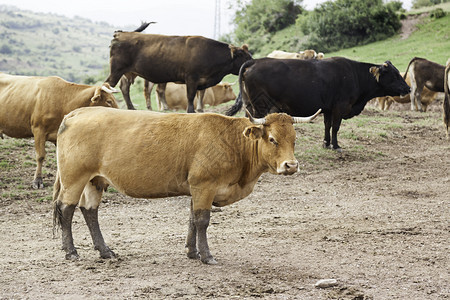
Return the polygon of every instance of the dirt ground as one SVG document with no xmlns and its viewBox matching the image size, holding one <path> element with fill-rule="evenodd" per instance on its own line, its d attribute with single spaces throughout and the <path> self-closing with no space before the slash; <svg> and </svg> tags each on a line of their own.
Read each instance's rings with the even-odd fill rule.
<svg viewBox="0 0 450 300">
<path fill-rule="evenodd" d="M 321 117 L 315 124 L 296 127 L 299 139 L 296 151 L 301 167 L 298 173 L 289 177 L 263 174 L 250 197 L 230 206 L 214 210 L 208 232 L 210 248 L 219 265 L 211 266 L 187 258 L 184 253 L 184 242 L 187 231 L 189 196 L 150 200 L 129 198 L 113 191 L 106 193 L 99 212 L 100 224 L 106 241 L 119 257 L 113 260 L 100 259 L 93 247 L 87 228 L 78 208 L 74 217 L 74 240 L 81 258 L 77 261 L 65 261 L 59 234 L 52 238 L 52 212 L 51 193 L 55 165 L 53 145 L 48 144 L 49 157 L 46 165 L 45 190 L 35 191 L 29 187 L 34 169 L 33 160 L 33 144 L 31 140 L 0 140 L 0 239 L 0 299 L 261 299 L 450 299 L 449 253 L 450 233 L 449 189 L 450 185 L 450 143 L 445 137 L 439 105 L 425 113 L 411 112 L 404 109 L 384 112 L 368 108 L 359 116 L 344 122 L 339 136 L 344 152 L 340 154 L 321 148 L 323 126 Z M 313 287 L 319 279 L 337 279 L 337 286 L 324 289 Z M 373 134 L 363 131 L 381 125 L 383 132 Z M 357 126 L 364 121 L 366 126 Z"/>
</svg>

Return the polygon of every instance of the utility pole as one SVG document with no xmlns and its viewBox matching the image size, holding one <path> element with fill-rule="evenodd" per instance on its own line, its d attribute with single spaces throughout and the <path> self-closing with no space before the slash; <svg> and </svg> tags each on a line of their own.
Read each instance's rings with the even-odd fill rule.
<svg viewBox="0 0 450 300">
<path fill-rule="evenodd" d="M 216 0 L 215 9 L 215 16 L 214 31 L 213 38 L 217 40 L 220 36 L 220 26 L 221 20 L 220 22 L 221 14 L 221 2 L 220 0 Z"/>
</svg>

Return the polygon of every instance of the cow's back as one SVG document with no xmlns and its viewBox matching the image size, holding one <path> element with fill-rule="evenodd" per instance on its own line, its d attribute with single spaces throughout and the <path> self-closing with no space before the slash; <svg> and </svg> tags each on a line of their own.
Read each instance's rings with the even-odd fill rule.
<svg viewBox="0 0 450 300">
<path fill-rule="evenodd" d="M 0 74 L 0 130 L 8 136 L 17 138 L 30 137 L 32 136 L 31 127 L 31 118 L 34 111 L 39 93 L 39 82 L 45 79 L 44 77 L 37 77 L 19 76 L 4 74 Z"/>
<path fill-rule="evenodd" d="M 149 198 L 190 194 L 190 186 L 197 181 L 209 180 L 223 176 L 232 176 L 231 172 L 235 167 L 236 161 L 233 157 L 236 140 L 230 133 L 235 127 L 230 124 L 237 121 L 220 115 L 206 114 L 166 114 L 154 112 L 117 110 L 101 108 L 80 108 L 67 115 L 62 123 L 58 135 L 58 166 L 63 184 L 67 180 L 82 178 L 104 177 L 121 192 L 133 197 Z M 212 140 L 217 140 L 217 136 L 223 136 L 221 144 L 211 143 Z M 240 133 L 231 133 L 242 137 L 242 128 Z"/>
<path fill-rule="evenodd" d="M 214 54 L 214 65 L 218 65 L 229 63 L 230 55 L 228 44 L 223 43 L 200 36 L 168 36 L 156 34 L 144 34 L 136 32 L 117 32 L 112 40 L 110 54 L 112 60 L 120 60 L 120 65 L 128 71 L 132 71 L 152 82 L 158 83 L 173 82 L 184 82 L 186 74 L 192 72 L 198 73 L 211 68 L 211 61 L 207 58 Z M 221 52 L 227 55 L 216 55 Z"/>
</svg>

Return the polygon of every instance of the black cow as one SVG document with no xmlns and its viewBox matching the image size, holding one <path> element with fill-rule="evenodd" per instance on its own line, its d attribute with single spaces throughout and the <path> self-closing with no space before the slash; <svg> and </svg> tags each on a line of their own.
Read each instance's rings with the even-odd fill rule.
<svg viewBox="0 0 450 300">
<path fill-rule="evenodd" d="M 324 147 L 341 151 L 337 139 L 337 135 L 342 119 L 347 119 L 360 114 L 369 100 L 376 97 L 404 95 L 409 93 L 410 89 L 396 68 L 388 61 L 381 65 L 359 62 L 340 57 L 333 57 L 322 60 L 298 60 L 265 58 L 248 61 L 242 65 L 239 76 L 240 92 L 235 104 L 227 111 L 227 115 L 233 115 L 238 112 L 244 103 L 249 111 L 256 117 L 262 117 L 271 112 L 283 112 L 297 116 L 304 116 L 312 114 L 321 108 L 324 114 L 325 132 Z M 332 127 L 332 138 L 330 142 L 330 131 Z"/>
<path fill-rule="evenodd" d="M 251 58 L 247 45 L 237 47 L 214 40 L 199 36 L 169 36 L 154 34 L 144 34 L 140 32 L 146 28 L 145 24 L 132 32 L 116 31 L 110 47 L 110 73 L 106 81 L 113 87 L 117 84 L 122 75 L 130 72 L 154 83 L 161 83 L 172 82 L 183 83 L 187 84 L 188 112 L 195 112 L 193 103 L 197 90 L 203 90 L 219 83 L 225 75 L 230 74 L 239 75 L 239 69 L 243 63 Z"/>
</svg>

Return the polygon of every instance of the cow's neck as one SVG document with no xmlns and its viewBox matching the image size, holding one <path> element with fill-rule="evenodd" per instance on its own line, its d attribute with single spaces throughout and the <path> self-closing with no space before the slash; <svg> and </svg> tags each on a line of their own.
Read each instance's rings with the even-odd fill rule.
<svg viewBox="0 0 450 300">
<path fill-rule="evenodd" d="M 361 63 L 361 69 L 359 74 L 364 74 L 366 75 L 358 76 L 359 80 L 360 94 L 358 98 L 358 102 L 362 102 L 366 103 L 373 98 L 378 97 L 385 96 L 382 90 L 379 86 L 375 78 L 369 71 L 370 67 L 378 67 L 377 65 L 365 63 Z"/>
<path fill-rule="evenodd" d="M 240 153 L 243 164 L 242 166 L 243 168 L 241 177 L 239 180 L 239 184 L 242 186 L 249 184 L 254 184 L 262 174 L 268 170 L 265 164 L 262 160 L 260 145 L 260 141 L 251 141 L 245 138 L 244 139 L 244 151 Z"/>
</svg>

